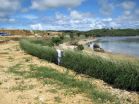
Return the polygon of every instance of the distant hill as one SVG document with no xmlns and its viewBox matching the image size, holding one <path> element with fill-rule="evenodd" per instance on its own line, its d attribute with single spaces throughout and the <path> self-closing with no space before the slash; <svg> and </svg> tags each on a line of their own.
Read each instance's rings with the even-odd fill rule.
<svg viewBox="0 0 139 104">
<path fill-rule="evenodd" d="M 70 30 L 66 30 L 60 31 L 66 34 L 72 35 L 74 36 L 78 35 L 76 36 L 85 35 L 86 37 L 93 36 L 98 36 L 96 37 L 105 36 L 139 36 L 139 29 L 93 29 L 95 30 L 84 31 Z"/>
</svg>

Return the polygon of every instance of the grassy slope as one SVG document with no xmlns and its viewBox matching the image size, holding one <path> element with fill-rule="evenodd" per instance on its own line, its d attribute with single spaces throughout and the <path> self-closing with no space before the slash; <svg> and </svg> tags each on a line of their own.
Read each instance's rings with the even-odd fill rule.
<svg viewBox="0 0 139 104">
<path fill-rule="evenodd" d="M 50 83 L 53 84 L 57 84 L 67 89 L 75 89 L 76 93 L 85 93 L 88 97 L 92 99 L 92 102 L 96 101 L 96 104 L 103 103 L 103 104 L 106 103 L 110 102 L 115 104 L 119 104 L 120 103 L 117 97 L 112 95 L 111 94 L 107 92 L 101 91 L 100 90 L 95 87 L 97 86 L 95 86 L 88 81 L 78 80 L 73 77 L 75 76 L 70 75 L 69 76 L 67 72 L 63 73 L 59 73 L 59 72 L 53 69 L 51 69 L 47 67 L 39 67 L 34 65 L 30 65 L 30 71 L 21 71 L 20 69 L 20 65 L 22 64 L 18 64 L 12 67 L 10 67 L 9 71 L 13 73 L 17 74 L 21 76 L 23 76 L 27 78 L 35 78 L 39 79 L 41 78 L 44 82 L 46 84 Z"/>
</svg>

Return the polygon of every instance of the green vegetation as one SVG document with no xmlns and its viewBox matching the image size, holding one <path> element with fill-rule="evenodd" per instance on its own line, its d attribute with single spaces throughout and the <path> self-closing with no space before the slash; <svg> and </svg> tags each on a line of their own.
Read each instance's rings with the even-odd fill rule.
<svg viewBox="0 0 139 104">
<path fill-rule="evenodd" d="M 88 81 L 80 80 L 74 78 L 74 76 L 70 75 L 69 76 L 67 72 L 63 73 L 61 73 L 53 69 L 52 69 L 45 67 L 39 67 L 34 65 L 30 65 L 30 71 L 26 71 L 26 72 L 20 70 L 20 64 L 18 64 L 10 68 L 10 72 L 17 74 L 21 76 L 21 75 L 26 78 L 34 78 L 41 79 L 43 80 L 45 84 L 53 84 L 63 87 L 61 88 L 72 90 L 73 88 L 75 92 L 76 89 L 76 93 L 85 93 L 88 97 L 92 99 L 93 103 L 95 101 L 97 104 L 100 103 L 114 102 L 114 104 L 119 102 L 117 101 L 119 101 L 117 97 L 110 94 L 110 93 L 98 90 L 95 86 Z M 20 85 L 20 86 L 15 87 L 13 90 L 25 90 L 29 88 L 33 88 L 32 87 L 28 87 Z M 58 98 L 54 99 L 57 101 L 60 101 L 60 99 Z M 48 83 L 48 81 L 50 82 L 52 83 Z"/>
<path fill-rule="evenodd" d="M 79 50 L 83 50 L 84 48 L 84 46 L 82 45 L 77 45 L 77 49 Z"/>
<path fill-rule="evenodd" d="M 22 49 L 26 51 L 26 52 L 30 54 L 38 57 L 42 59 L 45 59 L 51 62 L 56 62 L 57 58 L 56 50 L 53 48 L 47 46 L 43 46 L 39 44 L 35 44 L 31 42 L 28 40 L 21 40 L 20 43 Z"/>
<path fill-rule="evenodd" d="M 66 51 L 63 58 L 62 59 L 62 66 L 64 66 L 68 68 L 72 69 L 77 72 L 79 73 L 86 74 L 93 77 L 101 79 L 110 84 L 114 85 L 116 87 L 123 89 L 131 90 L 135 90 L 139 91 L 139 66 L 137 65 L 135 65 L 125 61 L 121 62 L 123 61 L 116 62 L 116 61 L 106 59 L 96 56 L 85 55 L 85 54 L 80 52 Z"/>
<path fill-rule="evenodd" d="M 69 34 L 70 37 L 73 38 L 77 36 L 77 37 L 81 37 L 79 36 L 84 35 L 86 37 L 94 36 L 98 37 L 103 36 L 139 36 L 139 29 L 114 29 L 110 28 L 112 29 L 96 29 L 88 31 L 73 31 L 75 30 L 67 31 L 61 31 L 65 34 Z"/>
<path fill-rule="evenodd" d="M 88 31 L 88 33 L 91 33 L 95 35 L 96 36 L 135 36 L 139 35 L 139 29 L 98 29 L 94 30 Z"/>
<path fill-rule="evenodd" d="M 28 40 L 32 43 L 37 44 L 39 44 L 43 46 L 50 46 L 50 47 L 54 46 L 54 43 L 50 40 L 37 39 L 33 40 L 34 39 L 30 40 L 32 39 Z"/>
<path fill-rule="evenodd" d="M 52 37 L 52 43 L 56 44 L 54 45 L 60 45 L 58 44 L 62 43 L 62 38 L 58 37 Z"/>
<path fill-rule="evenodd" d="M 114 85 L 112 86 L 117 87 L 123 89 L 131 90 L 135 91 L 139 91 L 139 66 L 133 63 L 131 63 L 127 61 L 117 61 L 106 59 L 96 56 L 92 56 L 84 54 L 85 53 L 70 51 L 65 51 L 62 60 L 61 65 L 67 68 L 68 68 L 72 69 L 78 73 L 81 73 L 86 74 L 93 77 L 101 79 L 108 83 Z M 21 48 L 23 49 L 30 54 L 31 54 L 40 58 L 48 60 L 48 61 L 56 63 L 57 61 L 56 49 L 48 47 L 44 47 L 40 45 L 34 44 L 26 40 L 23 40 L 19 43 L 21 44 Z"/>
<path fill-rule="evenodd" d="M 23 91 L 33 89 L 35 87 L 32 85 L 25 85 L 21 82 L 19 83 L 15 86 L 14 86 L 9 90 L 14 91 Z"/>
</svg>

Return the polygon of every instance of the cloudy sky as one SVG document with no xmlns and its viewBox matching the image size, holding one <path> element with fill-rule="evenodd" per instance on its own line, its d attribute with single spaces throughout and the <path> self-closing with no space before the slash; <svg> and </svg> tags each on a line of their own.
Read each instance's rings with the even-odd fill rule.
<svg viewBox="0 0 139 104">
<path fill-rule="evenodd" d="M 99 28 L 139 28 L 139 0 L 0 0 L 1 5 L 0 8 L 0 28 L 21 29 L 25 29 L 54 30 L 72 30 L 70 29 L 79 30 L 87 30 Z"/>
</svg>

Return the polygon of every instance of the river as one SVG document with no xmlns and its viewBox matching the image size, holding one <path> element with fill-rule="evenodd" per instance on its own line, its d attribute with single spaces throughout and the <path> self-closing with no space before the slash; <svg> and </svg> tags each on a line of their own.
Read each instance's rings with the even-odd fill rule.
<svg viewBox="0 0 139 104">
<path fill-rule="evenodd" d="M 101 47 L 102 48 L 106 51 L 114 53 L 126 54 L 127 55 L 133 56 L 137 57 L 135 56 L 139 57 L 139 36 L 130 36 L 126 37 L 98 37 L 96 41 L 90 44 L 90 47 L 93 48 L 93 44 L 96 43 L 98 43 Z"/>
</svg>

